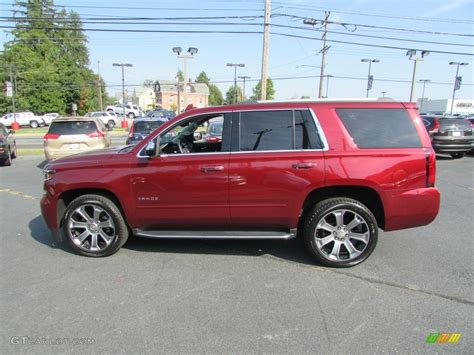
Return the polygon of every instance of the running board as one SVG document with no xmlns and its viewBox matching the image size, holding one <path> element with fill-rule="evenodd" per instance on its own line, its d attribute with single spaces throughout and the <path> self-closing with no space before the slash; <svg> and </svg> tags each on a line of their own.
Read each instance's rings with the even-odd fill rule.
<svg viewBox="0 0 474 355">
<path fill-rule="evenodd" d="M 165 230 L 146 230 L 134 229 L 133 232 L 135 236 L 162 239 L 255 239 L 259 240 L 266 239 L 275 239 L 288 240 L 296 237 L 296 229 L 293 229 L 288 232 L 278 231 L 211 231 L 207 230 L 199 231 Z"/>
</svg>

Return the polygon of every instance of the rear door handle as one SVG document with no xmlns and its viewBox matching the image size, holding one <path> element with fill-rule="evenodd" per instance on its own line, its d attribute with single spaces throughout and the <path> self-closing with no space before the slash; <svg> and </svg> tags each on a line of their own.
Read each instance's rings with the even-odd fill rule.
<svg viewBox="0 0 474 355">
<path fill-rule="evenodd" d="M 208 167 L 201 167 L 200 171 L 204 173 L 215 172 L 220 172 L 224 170 L 224 166 L 212 166 Z"/>
<path fill-rule="evenodd" d="M 291 166 L 295 169 L 310 169 L 315 167 L 318 165 L 315 163 L 296 163 L 298 164 L 294 164 Z"/>
</svg>

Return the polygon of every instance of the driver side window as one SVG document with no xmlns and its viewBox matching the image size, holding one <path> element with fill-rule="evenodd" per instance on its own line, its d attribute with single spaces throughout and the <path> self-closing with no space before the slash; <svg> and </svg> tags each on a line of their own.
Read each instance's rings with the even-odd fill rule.
<svg viewBox="0 0 474 355">
<path fill-rule="evenodd" d="M 229 135 L 231 114 L 223 114 L 216 113 L 212 114 L 204 115 L 194 117 L 179 124 L 164 132 L 160 136 L 160 152 L 163 154 L 188 154 L 211 153 L 216 153 L 230 151 L 230 133 Z"/>
</svg>

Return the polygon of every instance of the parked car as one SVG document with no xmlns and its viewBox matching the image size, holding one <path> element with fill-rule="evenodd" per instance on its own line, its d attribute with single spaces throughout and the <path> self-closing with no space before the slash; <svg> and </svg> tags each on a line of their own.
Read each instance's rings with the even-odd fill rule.
<svg viewBox="0 0 474 355">
<path fill-rule="evenodd" d="M 102 149 L 110 147 L 111 139 L 107 128 L 101 120 L 97 118 L 73 117 L 67 118 L 58 118 L 53 121 L 43 139 L 45 156 L 46 160 L 56 159 L 74 154 L 86 152 L 92 150 Z"/>
<path fill-rule="evenodd" d="M 311 255 L 321 264 L 337 267 L 355 266 L 369 257 L 377 243 L 379 228 L 389 231 L 426 225 L 433 221 L 438 213 L 440 196 L 435 184 L 435 155 L 428 135 L 420 120 L 414 103 L 403 103 L 385 100 L 265 102 L 213 107 L 190 110 L 165 123 L 136 145 L 65 158 L 45 166 L 44 195 L 41 202 L 42 214 L 55 239 L 65 241 L 76 253 L 97 257 L 110 255 L 118 251 L 131 235 L 154 238 L 289 239 L 300 235 Z M 195 139 L 195 132 L 200 131 L 209 121 L 223 116 L 222 142 L 209 142 Z"/>
<path fill-rule="evenodd" d="M 0 123 L 0 165 L 6 166 L 10 166 L 12 163 L 12 159 L 15 159 L 17 157 L 17 153 L 16 142 L 14 136 L 15 131 L 7 129 L 3 123 Z"/>
<path fill-rule="evenodd" d="M 59 113 L 47 113 L 43 115 L 42 118 L 46 125 L 50 125 L 52 120 L 57 118 L 59 117 Z"/>
<path fill-rule="evenodd" d="M 124 110 L 123 105 L 119 104 L 115 105 L 111 105 L 107 106 L 106 111 L 118 113 L 116 114 L 125 114 L 128 118 L 133 119 L 137 117 L 141 117 L 143 115 L 142 110 L 139 106 L 131 104 L 126 104 Z"/>
<path fill-rule="evenodd" d="M 112 128 L 116 126 L 116 125 L 120 123 L 120 119 L 115 112 L 107 111 L 101 111 L 97 112 L 90 112 L 86 114 L 86 117 L 95 117 L 100 119 L 108 128 Z"/>
<path fill-rule="evenodd" d="M 19 112 L 14 114 L 10 113 L 5 115 L 0 119 L 0 123 L 3 123 L 7 127 L 11 127 L 11 126 L 15 120 L 20 126 L 29 126 L 32 128 L 36 128 L 40 126 L 45 126 L 45 123 L 42 117 L 36 116 L 31 112 Z"/>
<path fill-rule="evenodd" d="M 208 142 L 218 142 L 222 141 L 223 123 L 223 119 L 224 118 L 221 117 L 210 120 L 206 132 L 205 136 L 205 140 Z"/>
<path fill-rule="evenodd" d="M 423 116 L 422 119 L 425 126 L 429 133 L 434 150 L 438 153 L 448 153 L 455 159 L 461 158 L 468 152 L 474 149 L 474 138 L 472 132 L 472 126 L 470 121 L 462 118 L 448 118 L 441 116 Z"/>
<path fill-rule="evenodd" d="M 174 111 L 170 111 L 161 109 L 158 109 L 154 110 L 147 112 L 146 117 L 155 118 L 162 118 L 168 120 L 172 119 L 172 118 L 176 117 L 176 115 Z"/>
<path fill-rule="evenodd" d="M 129 132 L 126 142 L 127 145 L 134 145 L 140 142 L 152 132 L 161 125 L 166 122 L 164 119 L 145 118 L 141 118 L 133 121 L 132 125 Z"/>
</svg>

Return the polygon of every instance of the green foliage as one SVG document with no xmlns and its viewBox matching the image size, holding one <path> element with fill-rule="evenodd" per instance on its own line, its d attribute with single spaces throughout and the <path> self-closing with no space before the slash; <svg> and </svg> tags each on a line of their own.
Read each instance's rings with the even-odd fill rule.
<svg viewBox="0 0 474 355">
<path fill-rule="evenodd" d="M 232 104 L 236 102 L 240 102 L 242 99 L 242 89 L 238 85 L 235 90 L 234 87 L 235 86 L 230 86 L 226 94 L 226 98 L 225 103 L 228 104 Z M 236 94 L 237 96 L 237 101 L 236 98 Z"/>
<path fill-rule="evenodd" d="M 269 77 L 267 80 L 266 97 L 266 99 L 269 100 L 274 99 L 275 92 L 273 82 Z M 253 96 L 251 96 L 251 100 L 253 101 L 260 100 L 261 86 L 261 82 L 260 80 L 254 89 L 253 87 Z"/>
<path fill-rule="evenodd" d="M 176 75 L 177 76 L 178 76 L 180 82 L 184 82 L 184 80 L 185 80 L 183 71 L 180 69 L 179 69 Z"/>
<path fill-rule="evenodd" d="M 153 88 L 154 86 L 154 81 L 150 79 L 148 79 L 144 81 L 143 86 L 146 87 Z"/>
<path fill-rule="evenodd" d="M 208 85 L 209 91 L 209 99 L 208 101 L 210 106 L 221 105 L 224 103 L 224 100 L 221 92 L 218 87 L 214 84 L 210 83 L 211 80 L 203 70 L 198 76 L 196 79 L 197 84 L 198 83 L 205 83 Z"/>
<path fill-rule="evenodd" d="M 95 110 L 99 109 L 98 90 L 99 77 L 87 67 L 89 63 L 89 55 L 87 47 L 87 39 L 83 32 L 80 17 L 76 12 L 56 11 L 53 0 L 30 0 L 15 2 L 16 13 L 28 20 L 17 22 L 16 28 L 12 30 L 13 40 L 4 44 L 4 50 L 0 57 L 0 63 L 5 63 L 7 70 L 1 70 L 0 78 L 3 82 L 11 67 L 16 80 L 15 93 L 17 111 L 29 110 L 37 114 L 48 112 L 72 113 L 71 105 L 75 102 L 78 106 L 78 114 L 82 114 L 90 110 Z M 7 112 L 12 111 L 11 100 L 0 93 L 0 111 Z M 102 96 L 105 103 L 107 100 L 104 82 L 100 78 L 102 85 Z"/>
<path fill-rule="evenodd" d="M 170 110 L 175 112 L 176 114 L 178 109 L 177 104 L 173 103 L 172 103 L 170 105 Z"/>
</svg>

